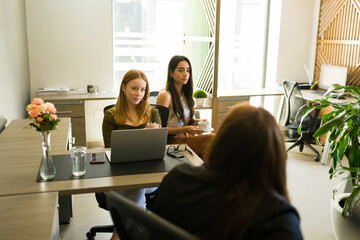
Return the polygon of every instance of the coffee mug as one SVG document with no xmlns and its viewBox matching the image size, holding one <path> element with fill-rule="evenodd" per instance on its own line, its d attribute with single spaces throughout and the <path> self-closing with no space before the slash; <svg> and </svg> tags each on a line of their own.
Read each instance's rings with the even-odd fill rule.
<svg viewBox="0 0 360 240">
<path fill-rule="evenodd" d="M 203 130 L 206 131 L 210 129 L 210 122 L 206 121 L 199 121 L 198 123 L 198 127 Z"/>
<path fill-rule="evenodd" d="M 90 93 L 97 93 L 98 91 L 98 86 L 94 85 L 87 85 L 87 92 Z"/>
</svg>

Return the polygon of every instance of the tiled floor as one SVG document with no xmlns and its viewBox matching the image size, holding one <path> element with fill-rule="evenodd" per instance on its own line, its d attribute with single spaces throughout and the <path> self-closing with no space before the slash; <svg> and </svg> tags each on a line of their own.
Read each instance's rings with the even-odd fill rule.
<svg viewBox="0 0 360 240">
<path fill-rule="evenodd" d="M 299 153 L 297 147 L 288 153 L 287 171 L 288 187 L 292 204 L 296 207 L 299 212 L 301 219 L 301 227 L 304 239 L 313 240 L 334 240 L 335 238 L 331 226 L 329 208 L 333 189 L 339 180 L 329 180 L 328 170 L 329 164 L 323 165 L 313 160 L 313 154 L 305 148 L 303 153 Z M 86 233 L 93 225 L 102 225 L 111 224 L 111 219 L 109 213 L 97 207 L 97 205 L 94 194 L 73 195 L 73 217 L 69 225 L 60 225 L 60 234 L 66 240 L 77 240 L 86 239 Z M 98 233 L 95 239 L 97 240 L 110 239 L 111 234 Z"/>
</svg>

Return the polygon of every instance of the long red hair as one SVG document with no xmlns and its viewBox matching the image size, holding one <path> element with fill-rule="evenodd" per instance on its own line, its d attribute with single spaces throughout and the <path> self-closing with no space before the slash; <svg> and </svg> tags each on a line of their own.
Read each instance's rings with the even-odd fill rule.
<svg viewBox="0 0 360 240">
<path fill-rule="evenodd" d="M 115 114 L 114 115 L 115 123 L 119 125 L 124 123 L 128 120 L 132 120 L 128 113 L 128 107 L 125 95 L 122 89 L 124 85 L 125 86 L 131 81 L 139 78 L 145 81 L 146 83 L 145 95 L 138 105 L 136 107 L 136 111 L 139 118 L 141 120 L 144 122 L 148 122 L 150 117 L 149 113 L 150 105 L 148 101 L 149 95 L 149 86 L 147 78 L 144 72 L 137 70 L 132 69 L 128 71 L 124 76 L 121 83 L 118 97 L 117 102 L 114 107 Z"/>
</svg>

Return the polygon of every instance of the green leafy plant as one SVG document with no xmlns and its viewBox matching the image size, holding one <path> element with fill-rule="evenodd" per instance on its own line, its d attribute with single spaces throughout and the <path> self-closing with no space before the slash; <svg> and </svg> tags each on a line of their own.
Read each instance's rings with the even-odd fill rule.
<svg viewBox="0 0 360 240">
<path fill-rule="evenodd" d="M 315 109 L 322 109 L 331 106 L 335 109 L 327 114 L 322 116 L 321 125 L 313 135 L 313 136 L 319 144 L 319 137 L 326 133 L 329 134 L 328 139 L 331 151 L 330 153 L 331 165 L 329 170 L 330 178 L 331 179 L 340 175 L 344 174 L 347 176 L 342 178 L 339 184 L 333 191 L 333 196 L 335 195 L 340 185 L 350 180 L 352 184 L 352 191 L 349 197 L 346 199 L 342 214 L 344 218 L 350 215 L 356 205 L 360 204 L 360 150 L 359 146 L 360 124 L 360 91 L 358 87 L 352 86 L 342 86 L 334 83 L 334 90 L 340 90 L 344 89 L 353 99 L 352 103 L 342 104 L 336 103 L 329 101 L 329 97 L 313 100 L 305 107 L 301 122 L 302 123 L 303 119 Z M 301 123 L 297 131 L 301 132 Z"/>
<path fill-rule="evenodd" d="M 207 98 L 207 96 L 206 92 L 200 89 L 198 90 L 197 90 L 193 93 L 193 97 L 196 98 Z"/>
</svg>

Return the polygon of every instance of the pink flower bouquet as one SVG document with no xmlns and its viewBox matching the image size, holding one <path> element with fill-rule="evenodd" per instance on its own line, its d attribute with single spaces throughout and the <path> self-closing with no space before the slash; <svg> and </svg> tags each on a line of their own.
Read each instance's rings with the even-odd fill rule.
<svg viewBox="0 0 360 240">
<path fill-rule="evenodd" d="M 55 130 L 60 119 L 57 119 L 56 110 L 54 104 L 48 102 L 44 103 L 44 101 L 40 98 L 35 98 L 26 108 L 27 113 L 28 112 L 29 116 L 27 119 L 31 120 L 30 127 L 34 127 L 37 131 L 41 132 L 52 131 L 50 130 Z"/>
</svg>

